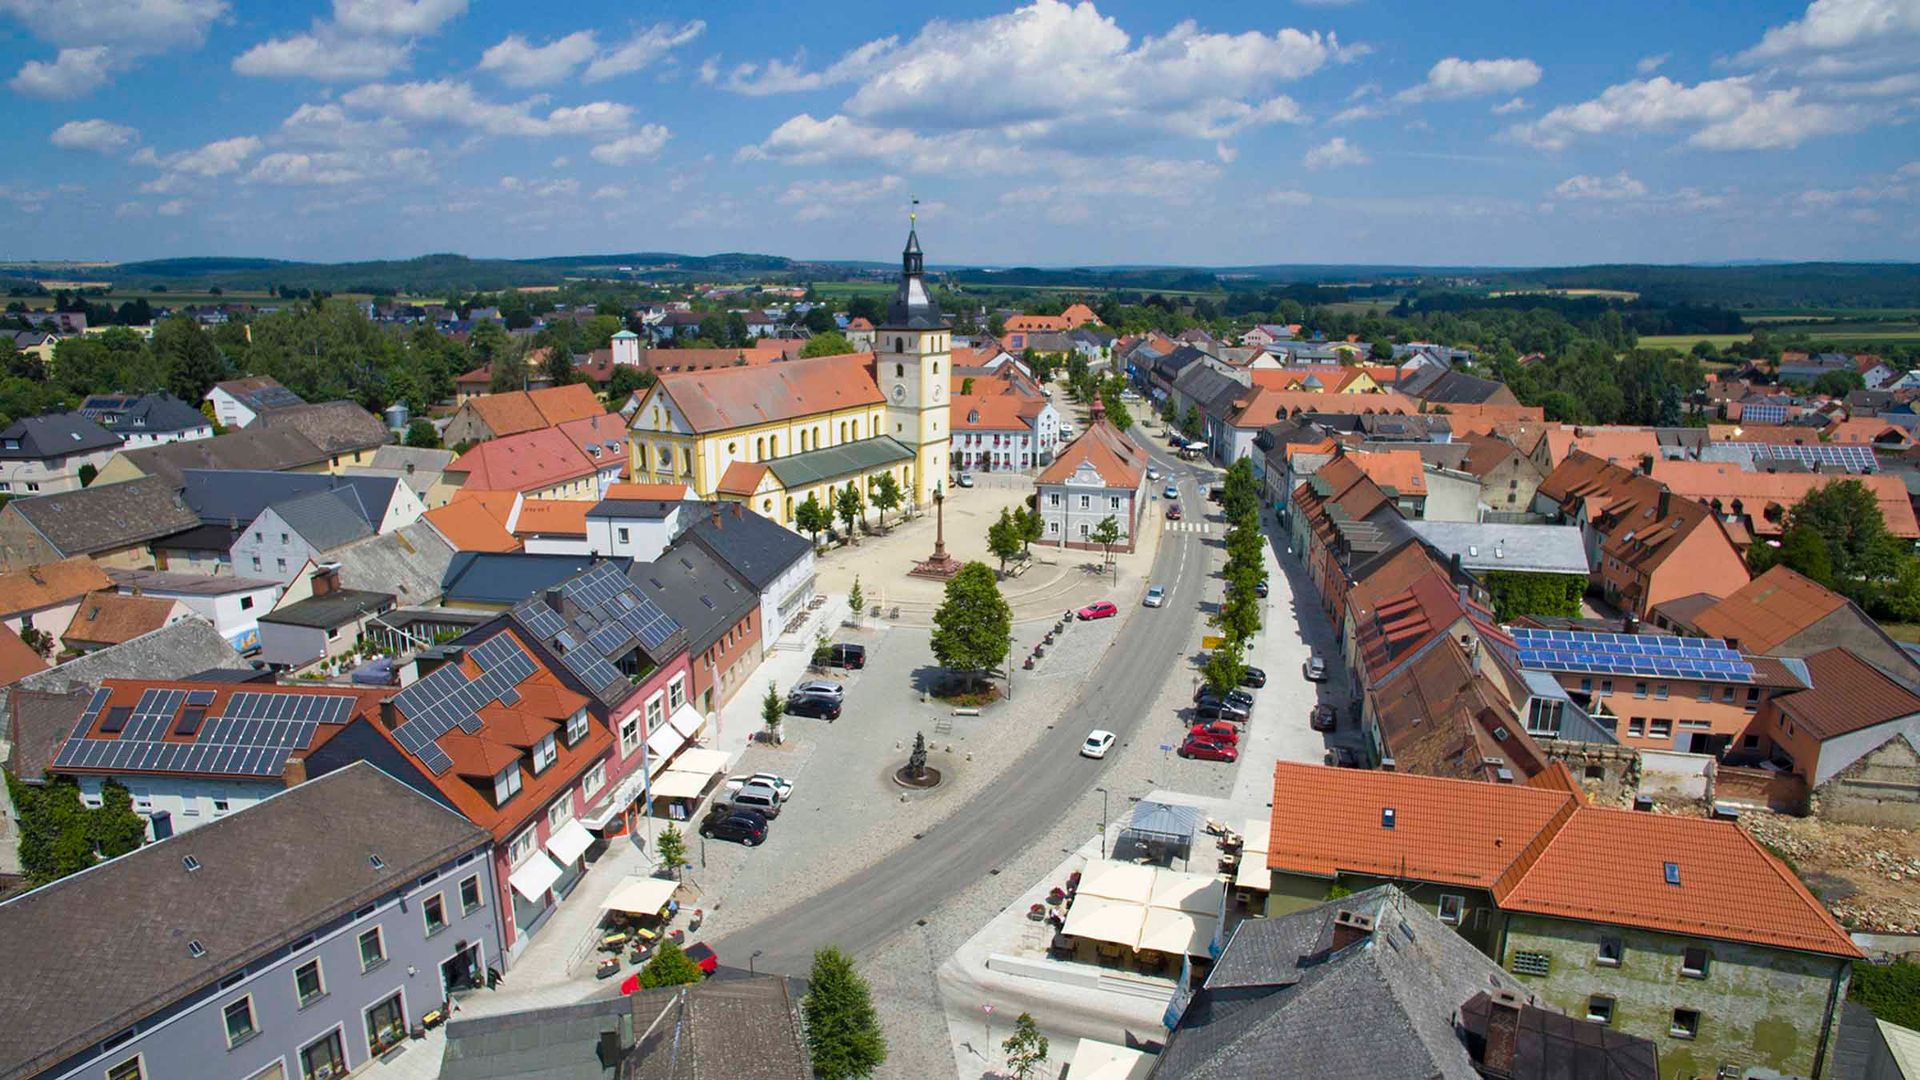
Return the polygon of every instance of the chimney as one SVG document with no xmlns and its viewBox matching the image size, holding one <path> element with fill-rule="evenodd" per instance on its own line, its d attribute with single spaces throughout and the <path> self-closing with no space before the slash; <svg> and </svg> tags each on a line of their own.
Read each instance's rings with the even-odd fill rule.
<svg viewBox="0 0 1920 1080">
<path fill-rule="evenodd" d="M 1639 617 L 1631 612 L 1628 612 L 1623 618 L 1622 627 L 1625 634 L 1633 635 L 1639 632 L 1641 622 Z"/>
<path fill-rule="evenodd" d="M 1654 801 L 1651 795 L 1637 795 L 1634 799 L 1633 807 L 1636 812 L 1652 812 L 1654 805 Z"/>
<path fill-rule="evenodd" d="M 382 700 L 379 704 L 379 717 L 382 724 L 390 732 L 400 726 L 404 719 L 398 710 L 392 698 Z"/>
<path fill-rule="evenodd" d="M 1520 1015 L 1524 1002 L 1520 995 L 1511 990 L 1502 989 L 1490 994 L 1485 1048 L 1481 1065 L 1485 1076 L 1504 1079 L 1512 1076 L 1515 1062 Z"/>
<path fill-rule="evenodd" d="M 328 595 L 336 592 L 340 589 L 339 579 L 339 568 L 337 564 L 329 564 L 318 569 L 311 577 L 312 596 L 316 598 Z"/>
<path fill-rule="evenodd" d="M 624 1056 L 621 1035 L 618 1030 L 608 1030 L 600 1033 L 597 1051 L 599 1062 L 603 1068 L 618 1069 Z"/>
<path fill-rule="evenodd" d="M 1396 764 L 1394 758 L 1389 756 L 1381 759 L 1378 766 L 1379 771 L 1388 772 L 1392 772 L 1396 771 Z"/>
<path fill-rule="evenodd" d="M 711 520 L 714 528 L 717 530 L 723 528 L 722 513 L 719 503 L 715 503 L 712 508 L 711 515 Z"/>
<path fill-rule="evenodd" d="M 744 504 L 739 502 L 735 502 L 732 504 L 734 516 L 736 520 L 744 518 Z"/>
<path fill-rule="evenodd" d="M 564 614 L 564 594 L 559 588 L 548 588 L 544 594 L 544 600 L 547 606 L 554 612 Z"/>
<path fill-rule="evenodd" d="M 1657 518 L 1662 519 L 1669 517 L 1671 492 L 1663 486 L 1658 499 Z"/>
<path fill-rule="evenodd" d="M 1372 917 L 1356 912 L 1342 910 L 1337 913 L 1334 921 L 1330 951 L 1336 953 L 1357 942 L 1371 937 L 1375 923 Z"/>
<path fill-rule="evenodd" d="M 283 773 L 283 780 L 287 788 L 292 788 L 304 783 L 308 779 L 306 765 L 303 757 L 296 756 L 288 758 Z"/>
</svg>

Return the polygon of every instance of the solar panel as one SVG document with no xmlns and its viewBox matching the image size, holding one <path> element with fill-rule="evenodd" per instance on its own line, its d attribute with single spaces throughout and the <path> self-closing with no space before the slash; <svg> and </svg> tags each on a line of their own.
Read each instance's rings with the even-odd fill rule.
<svg viewBox="0 0 1920 1080">
<path fill-rule="evenodd" d="M 1728 442 L 1714 444 L 1701 452 L 1703 460 L 1720 459 L 1728 452 L 1740 455 L 1757 464 L 1768 459 L 1795 461 L 1830 471 L 1837 468 L 1851 473 L 1874 473 L 1879 471 L 1879 461 L 1870 446 L 1825 444 L 1783 445 L 1753 442 Z"/>
<path fill-rule="evenodd" d="M 1689 638 L 1661 635 L 1638 635 L 1572 631 L 1548 631 L 1516 629 L 1512 633 L 1523 667 L 1562 672 L 1678 678 L 1731 682 L 1752 682 L 1753 666 L 1742 654 L 1716 639 Z"/>
<path fill-rule="evenodd" d="M 404 748 L 437 775 L 452 765 L 435 741 L 456 727 L 469 734 L 479 733 L 485 725 L 476 712 L 493 701 L 504 701 L 515 685 L 537 671 L 537 665 L 513 638 L 500 633 L 470 648 L 468 656 L 482 672 L 470 679 L 458 664 L 448 664 L 433 671 L 396 696 L 395 704 L 406 720 L 394 733 Z M 434 762 L 445 761 L 444 765 L 434 769 Z"/>
<path fill-rule="evenodd" d="M 1740 417 L 1744 423 L 1765 424 L 1783 424 L 1787 418 L 1788 407 L 1784 405 L 1770 404 L 1755 404 L 1743 406 Z"/>
</svg>

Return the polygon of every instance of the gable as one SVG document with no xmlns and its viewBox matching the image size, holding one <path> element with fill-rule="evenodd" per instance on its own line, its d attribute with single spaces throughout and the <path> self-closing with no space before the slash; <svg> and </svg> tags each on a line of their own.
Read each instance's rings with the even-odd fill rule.
<svg viewBox="0 0 1920 1080">
<path fill-rule="evenodd" d="M 628 425 L 630 432 L 662 432 L 680 435 L 690 435 L 694 433 L 684 411 L 674 400 L 666 384 L 660 381 L 650 390 L 638 409 L 634 411 Z"/>
</svg>

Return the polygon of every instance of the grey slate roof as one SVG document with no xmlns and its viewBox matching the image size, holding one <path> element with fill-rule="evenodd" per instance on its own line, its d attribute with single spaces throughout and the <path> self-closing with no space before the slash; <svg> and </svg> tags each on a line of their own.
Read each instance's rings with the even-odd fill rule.
<svg viewBox="0 0 1920 1080">
<path fill-rule="evenodd" d="M 16 500 L 7 504 L 6 510 L 18 513 L 63 556 L 91 554 L 145 542 L 198 526 L 200 520 L 183 504 L 173 486 L 157 477 L 142 477 L 132 481 Z"/>
<path fill-rule="evenodd" d="M 915 231 L 911 229 L 902 256 L 902 274 L 900 282 L 890 302 L 885 319 L 878 328 L 883 330 L 902 329 L 924 330 L 945 328 L 948 324 L 932 296 L 927 290 L 922 276 L 923 256 Z"/>
<path fill-rule="evenodd" d="M 1483 404 L 1495 397 L 1505 388 L 1503 383 L 1468 375 L 1449 369 L 1427 367 L 1401 379 L 1395 389 L 1430 403 Z"/>
<path fill-rule="evenodd" d="M 440 479 L 446 468 L 457 456 L 453 451 L 410 447 L 398 445 L 388 445 L 377 448 L 369 466 L 348 470 L 348 475 L 391 476 L 399 479 L 424 500 L 433 484 Z"/>
<path fill-rule="evenodd" d="M 1580 527 L 1567 525 L 1517 525 L 1417 520 L 1407 522 L 1411 530 L 1446 559 L 1458 554 L 1463 568 L 1473 571 L 1504 571 L 1563 574 L 1586 577 L 1589 569 Z"/>
<path fill-rule="evenodd" d="M 254 469 L 217 470 L 191 469 L 183 471 L 183 498 L 205 524 L 248 524 L 268 506 L 317 492 L 348 488 L 355 492 L 362 519 L 375 526 L 392 501 L 399 480 L 395 477 L 284 472 Z"/>
<path fill-rule="evenodd" d="M 117 587 L 149 593 L 215 596 L 278 587 L 278 582 L 265 579 L 253 579 L 228 575 L 211 575 L 143 569 L 124 569 L 107 567 L 107 573 Z"/>
<path fill-rule="evenodd" d="M 914 452 L 890 436 L 879 436 L 780 458 L 767 462 L 767 467 L 787 489 L 806 487 L 824 481 L 859 475 L 864 472 L 900 462 L 914 460 Z"/>
<path fill-rule="evenodd" d="M 330 629 L 346 625 L 363 615 L 375 615 L 393 606 L 394 598 L 391 593 L 345 588 L 340 588 L 328 594 L 312 597 L 261 615 L 258 621 L 320 629 Z"/>
<path fill-rule="evenodd" d="M 108 678 L 180 679 L 210 668 L 247 669 L 251 666 L 236 653 L 210 622 L 198 617 L 190 617 L 121 644 L 81 656 L 43 672 L 27 676 L 14 685 L 19 689 L 62 691 L 83 687 L 91 691 Z"/>
<path fill-rule="evenodd" d="M 107 429 L 122 432 L 167 434 L 211 426 L 211 421 L 194 406 L 166 391 L 141 395 L 119 394 L 96 394 L 83 399 L 78 411 Z"/>
<path fill-rule="evenodd" d="M 356 763 L 272 796 L 249 808 L 0 904 L 0 949 L 15 976 L 31 978 L 32 992 L 0 995 L 0 1080 L 27 1078 L 194 993 L 319 927 L 416 881 L 422 874 L 491 842 L 490 834 L 366 763 Z M 189 874 L 181 860 L 194 855 L 201 868 Z M 189 941 L 201 942 L 205 956 L 190 956 Z M 75 962 L 91 955 L 101 963 Z"/>
<path fill-rule="evenodd" d="M 764 590 L 811 550 L 808 539 L 745 508 L 739 502 L 715 502 L 687 506 L 693 516 L 680 535 L 696 542 L 758 590 Z"/>
<path fill-rule="evenodd" d="M 697 544 L 676 541 L 653 563 L 634 562 L 626 571 L 629 579 L 687 631 L 689 651 L 697 654 L 705 651 L 728 630 L 759 605 L 759 592 Z"/>
<path fill-rule="evenodd" d="M 808 1080 L 813 1074 L 800 1023 L 797 1002 L 785 979 L 775 976 L 713 979 L 688 986 L 642 991 L 631 998 L 637 1036 L 645 1034 L 621 1065 L 619 1080 Z"/>
<path fill-rule="evenodd" d="M 266 427 L 256 424 L 245 429 L 213 437 L 123 451 L 122 455 L 145 475 L 161 477 L 176 491 L 184 486 L 186 471 L 192 469 L 238 470 L 243 469 L 284 470 L 319 464 L 331 457 L 298 430 Z"/>
<path fill-rule="evenodd" d="M 1459 1006 L 1481 991 L 1502 987 L 1529 996 L 1523 986 L 1427 910 L 1388 884 L 1282 917 L 1242 921 L 1171 1035 L 1152 1072 L 1153 1080 L 1274 1076 L 1478 1078 L 1477 1070 L 1451 1022 Z M 1328 955 L 1336 913 L 1344 910 L 1372 916 L 1376 926 L 1366 939 Z"/>
<path fill-rule="evenodd" d="M 355 488 L 347 487 L 319 491 L 278 502 L 270 507 L 276 515 L 317 550 L 324 553 L 375 535 L 375 529 L 369 522 L 370 511 L 362 502 Z"/>
<path fill-rule="evenodd" d="M 266 376 L 254 376 L 214 383 L 214 389 L 222 390 L 239 402 L 257 413 L 269 410 L 286 408 L 306 404 L 305 400 L 273 378 Z"/>
<path fill-rule="evenodd" d="M 450 606 L 463 603 L 511 605 L 576 575 L 595 563 L 594 557 L 586 555 L 546 555 L 521 553 L 455 552 L 451 558 L 442 584 L 444 602 Z M 627 560 L 614 560 L 623 567 Z"/>
<path fill-rule="evenodd" d="M 1234 411 L 1235 403 L 1253 397 L 1254 390 L 1207 364 L 1192 364 L 1182 371 L 1173 384 L 1176 391 L 1198 404 L 1203 413 L 1216 419 L 1227 419 Z"/>
<path fill-rule="evenodd" d="M 22 418 L 0 431 L 0 460 L 38 460 L 90 452 L 119 445 L 123 439 L 79 413 L 57 413 Z"/>
<path fill-rule="evenodd" d="M 382 421 L 354 402 L 332 401 L 275 410 L 261 416 L 254 426 L 274 430 L 293 430 L 303 435 L 328 456 L 375 448 L 391 442 L 391 434 Z"/>
<path fill-rule="evenodd" d="M 629 1042 L 633 1031 L 624 1020 L 632 1015 L 632 1003 L 627 997 L 614 997 L 576 1004 L 449 1022 L 446 1031 L 446 1044 L 439 1074 L 441 1080 L 614 1080 L 618 1064 L 601 1064 L 597 1048 L 602 1032 L 623 1032 Z"/>
<path fill-rule="evenodd" d="M 425 522 L 415 522 L 391 533 L 375 536 L 328 553 L 329 559 L 339 564 L 341 585 L 348 588 L 392 592 L 401 605 L 420 605 L 434 602 L 441 596 L 443 580 L 454 555 L 453 549 Z"/>
<path fill-rule="evenodd" d="M 1529 1080 L 1660 1080 L 1656 1046 L 1650 1041 L 1613 1028 L 1527 1004 L 1519 1010 L 1511 1075 Z M 1484 991 L 1461 1005 L 1461 1020 L 1471 1047 L 1482 1048 L 1486 1045 L 1492 1001 Z M 1836 1071 L 1835 1076 L 1854 1075 Z"/>
<path fill-rule="evenodd" d="M 34 782 L 42 780 L 61 747 L 74 730 L 91 697 L 91 691 L 83 689 L 61 692 L 17 690 L 10 694 L 9 755 L 5 764 L 8 771 L 21 781 Z"/>
</svg>

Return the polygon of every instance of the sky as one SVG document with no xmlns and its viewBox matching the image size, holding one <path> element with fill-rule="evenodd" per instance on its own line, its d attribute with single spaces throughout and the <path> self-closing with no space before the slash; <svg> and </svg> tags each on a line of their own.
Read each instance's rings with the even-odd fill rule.
<svg viewBox="0 0 1920 1080">
<path fill-rule="evenodd" d="M 1 0 L 0 259 L 119 260 L 216 254 L 343 262 L 447 252 L 495 258 L 633 251 L 760 252 L 800 258 L 893 260 L 915 198 L 929 264 L 1011 265 L 1372 263 L 1506 265 L 1795 259 L 1913 259 L 1920 234 L 1920 0 L 1609 0 L 1608 4 L 1261 0 L 1183 4 L 1039 0 L 1028 3 L 506 3 L 499 0 Z"/>
</svg>

